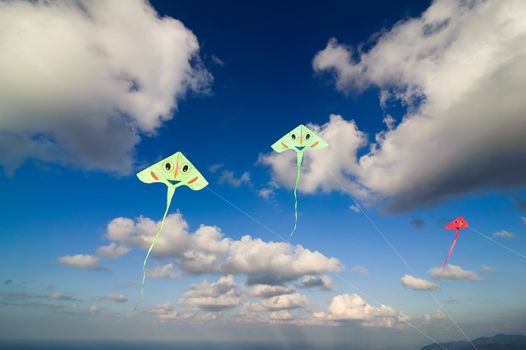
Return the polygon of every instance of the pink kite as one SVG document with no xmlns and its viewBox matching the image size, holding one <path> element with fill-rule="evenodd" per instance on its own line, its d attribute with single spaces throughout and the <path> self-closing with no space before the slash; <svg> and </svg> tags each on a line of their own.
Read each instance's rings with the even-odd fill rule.
<svg viewBox="0 0 526 350">
<path fill-rule="evenodd" d="M 444 270 L 444 269 L 451 254 L 453 250 L 457 240 L 459 236 L 460 229 L 468 228 L 468 224 L 466 220 L 461 216 L 460 216 L 445 226 L 445 229 L 451 230 L 454 229 L 456 230 L 456 234 L 453 242 L 451 246 L 448 254 L 444 262 L 442 270 Z"/>
</svg>

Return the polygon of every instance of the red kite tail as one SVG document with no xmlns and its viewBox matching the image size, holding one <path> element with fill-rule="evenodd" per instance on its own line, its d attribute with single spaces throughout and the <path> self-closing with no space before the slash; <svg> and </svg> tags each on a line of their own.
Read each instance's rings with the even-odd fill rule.
<svg viewBox="0 0 526 350">
<path fill-rule="evenodd" d="M 457 227 L 456 232 L 456 234 L 451 246 L 448 254 L 444 262 L 442 270 L 443 271 L 452 252 L 454 248 L 456 243 L 459 236 L 459 230 Z"/>
</svg>

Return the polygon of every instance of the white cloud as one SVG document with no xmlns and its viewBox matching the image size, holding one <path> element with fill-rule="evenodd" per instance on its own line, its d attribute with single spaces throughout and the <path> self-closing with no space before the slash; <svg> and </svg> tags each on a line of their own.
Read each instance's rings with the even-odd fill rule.
<svg viewBox="0 0 526 350">
<path fill-rule="evenodd" d="M 126 254 L 129 250 L 129 249 L 125 247 L 119 246 L 114 242 L 113 242 L 105 246 L 102 246 L 98 247 L 96 251 L 99 256 L 110 258 L 118 258 Z"/>
<path fill-rule="evenodd" d="M 156 267 L 152 269 L 147 271 L 147 277 L 158 278 L 175 279 L 180 277 L 180 273 L 176 271 L 174 271 L 174 265 L 173 263 L 169 263 L 161 266 L 156 266 Z"/>
<path fill-rule="evenodd" d="M 324 320 L 343 321 L 359 321 L 363 326 L 392 327 L 399 326 L 401 322 L 407 321 L 409 317 L 391 307 L 384 305 L 380 305 L 379 307 L 375 307 L 369 304 L 358 294 L 355 293 L 351 295 L 347 294 L 338 295 L 332 298 L 326 312 L 316 312 L 313 317 Z"/>
<path fill-rule="evenodd" d="M 354 271 L 365 276 L 369 274 L 369 273 L 368 269 L 360 265 L 356 265 L 353 267 L 353 271 Z"/>
<path fill-rule="evenodd" d="M 260 239 L 254 239 L 246 234 L 240 240 L 232 241 L 230 248 L 228 257 L 222 268 L 223 271 L 235 274 L 243 274 L 248 276 L 249 284 L 274 284 L 296 279 L 301 276 L 323 272 L 338 271 L 341 267 L 340 262 L 334 258 L 328 258 L 322 254 L 316 251 L 312 251 L 299 245 L 295 246 L 282 242 L 265 242 Z"/>
<path fill-rule="evenodd" d="M 242 185 L 247 184 L 251 184 L 251 182 L 250 175 L 248 171 L 243 172 L 240 176 L 241 177 L 236 177 L 233 171 L 227 170 L 223 170 L 218 180 L 219 184 L 227 184 L 233 187 L 239 187 Z"/>
<path fill-rule="evenodd" d="M 124 303 L 128 301 L 128 298 L 124 295 L 120 293 L 111 293 L 99 298 L 102 300 L 110 301 L 120 303 Z"/>
<path fill-rule="evenodd" d="M 286 294 L 290 294 L 294 293 L 294 288 L 287 286 L 274 285 L 256 284 L 249 289 L 247 293 L 249 296 L 254 297 L 265 298 L 269 298 L 280 295 Z"/>
<path fill-rule="evenodd" d="M 199 91 L 205 89 L 211 80 L 209 73 L 201 67 L 198 55 L 199 45 L 196 36 L 178 20 L 168 17 L 160 18 L 151 5 L 143 0 L 135 0 L 124 3 L 112 1 L 58 1 L 49 2 L 0 2 L 0 31 L 3 35 L 0 45 L 0 75 L 3 79 L 0 88 L 0 163 L 8 173 L 12 172 L 27 158 L 72 165 L 88 169 L 100 169 L 113 172 L 128 173 L 132 170 L 134 147 L 140 140 L 140 134 L 152 134 L 166 121 L 171 119 L 181 97 L 189 90 Z"/>
<path fill-rule="evenodd" d="M 331 277 L 327 275 L 319 276 L 309 275 L 305 275 L 302 280 L 301 285 L 302 287 L 307 288 L 319 287 L 321 289 L 319 290 L 323 290 L 327 291 L 332 290 L 332 281 Z"/>
<path fill-rule="evenodd" d="M 179 212 L 167 216 L 163 231 L 153 252 L 153 256 L 157 258 L 173 258 L 176 266 L 183 272 L 195 274 L 202 273 L 247 275 L 249 284 L 280 284 L 287 281 L 291 281 L 304 276 L 336 271 L 342 267 L 337 259 L 327 257 L 319 252 L 310 250 L 298 245 L 294 246 L 283 242 L 267 242 L 245 235 L 239 240 L 233 240 L 224 236 L 219 227 L 202 225 L 194 232 L 189 232 L 188 224 Z M 153 238 L 155 230 L 159 223 L 144 217 L 140 217 L 136 220 L 121 217 L 112 220 L 107 227 L 106 238 L 126 246 L 147 250 Z"/>
<path fill-rule="evenodd" d="M 258 195 L 263 198 L 268 199 L 273 192 L 273 189 L 269 188 L 263 188 L 258 191 Z"/>
<path fill-rule="evenodd" d="M 526 224 L 526 216 L 521 216 L 521 220 L 524 221 L 522 222 Z"/>
<path fill-rule="evenodd" d="M 490 273 L 495 271 L 495 268 L 491 266 L 485 265 L 483 265 L 482 268 L 482 272 L 486 273 Z"/>
<path fill-rule="evenodd" d="M 269 298 L 260 300 L 260 305 L 264 308 L 268 310 L 287 310 L 307 307 L 309 301 L 307 297 L 303 295 L 297 293 L 289 294 L 279 295 Z"/>
<path fill-rule="evenodd" d="M 336 89 L 346 93 L 358 92 L 371 86 L 380 88 L 383 106 L 390 99 L 400 100 L 409 110 L 397 126 L 379 133 L 369 152 L 356 161 L 355 154 L 366 139 L 352 123 L 331 117 L 330 125 L 323 126 L 321 131 L 347 125 L 348 131 L 338 131 L 342 137 L 335 139 L 322 132 L 331 146 L 326 152 L 314 152 L 310 157 L 328 157 L 327 163 L 313 161 L 315 170 L 308 166 L 303 191 L 326 190 L 334 188 L 332 177 L 323 170 L 326 166 L 339 177 L 355 181 L 377 195 L 389 199 L 388 210 L 400 211 L 431 203 L 447 196 L 476 190 L 525 184 L 526 178 L 526 102 L 522 93 L 526 88 L 526 46 L 522 44 L 526 36 L 526 3 L 520 0 L 508 1 L 461 1 L 437 0 L 419 17 L 402 21 L 376 35 L 370 49 L 364 51 L 343 45 L 333 39 L 314 57 L 313 67 L 316 72 L 333 73 Z M 290 168 L 290 159 L 275 155 L 263 159 L 274 168 L 274 177 L 290 187 L 291 181 L 282 168 Z M 355 188 L 353 192 L 356 196 L 360 192 Z"/>
<path fill-rule="evenodd" d="M 199 284 L 191 286 L 183 295 L 183 296 L 179 303 L 192 307 L 211 312 L 222 311 L 222 310 L 235 307 L 241 304 L 244 300 L 242 293 L 240 292 L 235 283 L 233 274 L 221 277 L 217 282 L 210 283 L 206 280 Z"/>
<path fill-rule="evenodd" d="M 48 299 L 51 300 L 72 301 L 78 301 L 78 299 L 70 295 L 65 294 L 60 292 L 55 292 L 50 294 L 49 293 Z"/>
<path fill-rule="evenodd" d="M 437 309 L 437 310 L 434 315 L 426 314 L 423 317 L 423 323 L 429 323 L 433 321 L 439 320 L 443 320 L 447 319 L 447 315 L 445 313 L 442 309 Z"/>
<path fill-rule="evenodd" d="M 410 288 L 414 290 L 423 291 L 427 291 L 435 289 L 439 287 L 435 284 L 431 282 L 424 279 L 417 278 L 413 276 L 409 275 L 405 275 L 401 278 L 401 282 L 403 286 Z"/>
<path fill-rule="evenodd" d="M 211 55 L 211 59 L 213 63 L 221 67 L 224 67 L 225 64 L 224 61 L 215 55 Z"/>
<path fill-rule="evenodd" d="M 428 272 L 432 277 L 442 279 L 460 280 L 481 281 L 482 279 L 475 272 L 467 270 L 462 269 L 461 267 L 456 265 L 448 264 L 443 271 L 440 267 L 431 268 Z"/>
<path fill-rule="evenodd" d="M 281 310 L 277 311 L 271 312 L 269 316 L 270 320 L 279 321 L 290 321 L 294 319 L 293 315 L 287 310 Z"/>
<path fill-rule="evenodd" d="M 218 268 L 218 262 L 227 252 L 231 241 L 224 237 L 219 228 L 212 226 L 201 225 L 194 233 L 189 232 L 188 224 L 179 212 L 167 216 L 163 230 L 164 234 L 160 235 L 152 256 L 159 258 L 174 257 L 180 259 L 180 269 L 191 273 L 212 272 Z M 135 221 L 128 218 L 115 218 L 108 224 L 106 237 L 126 246 L 147 250 L 152 242 L 154 233 L 159 223 L 141 216 Z"/>
<path fill-rule="evenodd" d="M 496 232 L 493 236 L 497 238 L 515 239 L 516 237 L 513 233 L 509 233 L 511 232 L 504 230 L 503 230 Z"/>
<path fill-rule="evenodd" d="M 394 127 L 396 120 L 390 115 L 388 115 L 384 117 L 383 122 L 387 126 L 388 130 L 392 130 Z"/>
<path fill-rule="evenodd" d="M 103 270 L 104 268 L 99 265 L 99 258 L 95 256 L 86 254 L 79 254 L 75 255 L 68 255 L 60 257 L 56 260 L 61 264 L 79 268 L 82 268 L 92 270 Z"/>
<path fill-rule="evenodd" d="M 152 314 L 156 316 L 157 320 L 161 321 L 162 322 L 175 320 L 180 318 L 178 314 L 170 303 L 163 303 L 151 308 L 144 309 L 143 312 Z"/>
</svg>

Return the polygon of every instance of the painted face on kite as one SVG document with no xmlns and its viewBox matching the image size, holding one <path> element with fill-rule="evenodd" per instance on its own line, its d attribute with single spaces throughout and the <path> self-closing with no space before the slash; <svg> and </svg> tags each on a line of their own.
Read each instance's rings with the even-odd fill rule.
<svg viewBox="0 0 526 350">
<path fill-rule="evenodd" d="M 461 216 L 459 216 L 459 217 L 451 222 L 445 226 L 445 229 L 463 229 L 468 227 L 468 224 L 466 220 Z"/>
<path fill-rule="evenodd" d="M 150 254 L 156 244 L 165 222 L 168 210 L 176 188 L 182 186 L 186 186 L 195 191 L 200 190 L 209 184 L 195 166 L 180 152 L 178 152 L 154 164 L 138 173 L 137 176 L 143 183 L 164 183 L 167 187 L 167 191 L 166 208 L 160 224 L 155 233 L 147 254 L 143 263 L 143 274 L 141 286 L 141 296 L 143 293 L 144 285 L 146 274 L 146 264 Z"/>
<path fill-rule="evenodd" d="M 169 187 L 177 188 L 184 185 L 189 187 L 193 190 L 200 190 L 208 184 L 206 180 L 201 174 L 185 156 L 180 151 L 162 160 L 138 173 L 137 176 L 143 183 L 151 183 L 158 182 L 163 183 Z"/>
<path fill-rule="evenodd" d="M 294 227 L 290 235 L 293 235 L 297 226 L 297 216 L 298 218 L 297 209 L 298 204 L 297 197 L 297 190 L 299 182 L 301 165 L 304 151 L 308 149 L 312 149 L 315 150 L 327 147 L 328 145 L 324 140 L 307 127 L 301 124 L 297 127 L 288 133 L 272 145 L 272 149 L 279 153 L 281 153 L 287 150 L 292 150 L 296 152 L 297 156 L 297 170 L 294 191 L 295 204 L 294 217 L 295 218 Z"/>
<path fill-rule="evenodd" d="M 280 153 L 289 149 L 293 150 L 297 152 L 302 152 L 307 149 L 320 149 L 324 148 L 328 146 L 328 144 L 311 130 L 304 125 L 300 125 L 294 129 L 280 139 L 271 146 L 276 152 Z"/>
</svg>

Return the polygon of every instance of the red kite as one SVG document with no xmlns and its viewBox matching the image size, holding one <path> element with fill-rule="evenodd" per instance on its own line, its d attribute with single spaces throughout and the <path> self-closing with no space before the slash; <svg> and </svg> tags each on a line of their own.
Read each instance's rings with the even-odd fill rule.
<svg viewBox="0 0 526 350">
<path fill-rule="evenodd" d="M 451 254 L 453 250 L 457 240 L 459 236 L 460 229 L 468 228 L 468 224 L 466 220 L 461 216 L 460 216 L 445 226 L 445 229 L 450 230 L 454 229 L 456 230 L 456 234 L 453 242 L 451 246 L 448 254 L 444 262 L 442 271 L 444 269 Z"/>
</svg>

